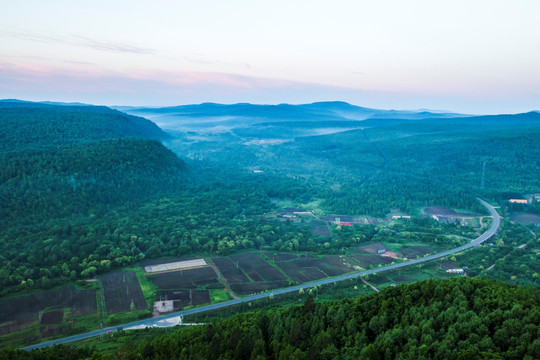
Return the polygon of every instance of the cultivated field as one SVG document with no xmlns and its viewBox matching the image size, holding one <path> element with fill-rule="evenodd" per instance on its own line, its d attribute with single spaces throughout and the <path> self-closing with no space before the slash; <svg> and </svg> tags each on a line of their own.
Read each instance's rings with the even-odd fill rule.
<svg viewBox="0 0 540 360">
<path fill-rule="evenodd" d="M 288 275 L 296 281 L 300 283 L 305 282 L 316 280 L 326 277 L 326 275 L 316 267 L 316 260 L 311 260 L 299 259 L 301 260 L 286 261 L 277 263 L 278 266 Z"/>
<path fill-rule="evenodd" d="M 111 314 L 131 311 L 132 310 L 147 310 L 147 305 L 137 277 L 134 271 L 115 271 L 104 275 L 101 279 L 107 314 Z"/>
<path fill-rule="evenodd" d="M 64 311 L 61 307 L 60 309 L 56 309 L 50 310 L 42 314 L 41 320 L 41 324 L 46 325 L 56 324 L 60 324 L 63 320 L 64 315 Z"/>
<path fill-rule="evenodd" d="M 247 277 L 239 267 L 236 262 L 234 262 L 229 258 L 212 258 L 212 260 L 219 270 L 227 282 L 232 283 L 245 282 L 249 282 L 249 279 Z"/>
<path fill-rule="evenodd" d="M 96 297 L 96 290 L 79 290 L 72 286 L 64 286 L 58 289 L 38 292 L 31 294 L 3 300 L 0 300 L 0 335 L 6 334 L 24 329 L 35 323 L 39 320 L 39 312 L 52 307 L 56 307 L 63 313 L 63 308 L 67 307 L 71 309 L 71 313 L 73 316 L 93 314 L 97 312 Z M 45 320 L 47 324 L 58 319 L 59 315 L 46 315 Z"/>
<path fill-rule="evenodd" d="M 394 260 L 393 258 L 380 256 L 378 255 L 371 254 L 367 255 L 356 255 L 352 257 L 359 263 L 362 268 L 368 268 L 371 266 L 382 264 L 388 264 L 392 263 Z"/>
<path fill-rule="evenodd" d="M 207 288 L 222 288 L 221 284 L 218 282 L 217 275 L 211 267 L 202 267 L 204 268 L 199 268 L 169 272 L 153 275 L 149 275 L 150 280 L 159 288 L 164 290 L 171 289 L 196 289 L 199 287 L 204 286 Z"/>
<path fill-rule="evenodd" d="M 230 257 L 233 262 L 238 262 L 238 266 L 255 282 L 265 281 L 269 282 L 274 281 L 279 281 L 286 280 L 285 276 L 276 269 L 269 264 L 257 254 L 251 253 L 244 253 L 246 254 L 241 254 Z"/>
<path fill-rule="evenodd" d="M 313 235 L 326 236 L 330 236 L 331 234 L 329 229 L 327 223 L 326 223 L 322 221 L 311 221 L 310 226 L 310 230 Z"/>
<path fill-rule="evenodd" d="M 360 253 L 377 254 L 378 250 L 383 250 L 388 251 L 389 249 L 388 247 L 381 243 L 371 243 L 373 244 L 368 244 L 360 246 L 351 250 L 351 253 Z"/>
<path fill-rule="evenodd" d="M 536 224 L 540 223 L 540 215 L 533 214 L 527 213 L 521 213 L 515 212 L 510 215 L 511 219 L 525 225 L 532 224 Z"/>
<path fill-rule="evenodd" d="M 172 271 L 158 274 L 148 275 L 151 282 L 159 288 L 157 297 L 162 300 L 174 300 L 174 310 L 182 309 L 187 306 L 194 306 L 211 303 L 210 289 L 223 289 L 223 285 L 218 280 L 217 274 L 212 267 L 206 267 L 194 268 L 183 270 Z M 219 263 L 220 258 L 216 258 Z"/>
<path fill-rule="evenodd" d="M 161 291 L 158 293 L 158 297 L 163 300 L 173 300 L 175 309 L 179 310 L 187 306 L 191 305 L 195 306 L 210 303 L 210 294 L 208 290 L 173 290 Z"/>
<path fill-rule="evenodd" d="M 335 276 L 343 274 L 354 271 L 356 269 L 352 266 L 356 265 L 349 261 L 347 257 L 343 256 L 332 255 L 330 256 L 325 256 L 320 259 L 317 267 L 327 275 L 330 276 Z"/>
<path fill-rule="evenodd" d="M 272 257 L 276 259 L 285 259 L 282 261 L 277 261 L 276 263 L 286 274 L 299 283 L 320 279 L 329 276 L 335 276 L 350 272 L 355 271 L 355 263 L 350 261 L 350 257 L 333 255 L 327 256 L 314 256 L 297 258 L 296 254 L 294 257 L 285 256 L 290 254 L 277 254 Z"/>
<path fill-rule="evenodd" d="M 428 254 L 430 254 L 436 251 L 437 250 L 429 246 L 403 246 L 400 250 L 404 257 L 411 259 Z"/>
<path fill-rule="evenodd" d="M 265 254 L 266 256 L 274 261 L 286 261 L 288 260 L 297 259 L 299 255 L 295 253 L 277 253 L 277 254 L 266 252 Z"/>
<path fill-rule="evenodd" d="M 236 293 L 241 295 L 245 295 L 287 286 L 288 285 L 287 278 L 275 268 L 264 260 L 260 255 L 253 253 L 245 253 L 225 258 L 216 258 L 212 259 L 228 283 L 231 289 Z"/>
</svg>

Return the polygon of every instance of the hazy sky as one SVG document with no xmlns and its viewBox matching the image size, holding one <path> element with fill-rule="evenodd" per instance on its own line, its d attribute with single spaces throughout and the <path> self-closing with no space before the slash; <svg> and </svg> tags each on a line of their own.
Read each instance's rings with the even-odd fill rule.
<svg viewBox="0 0 540 360">
<path fill-rule="evenodd" d="M 29 1 L 0 0 L 0 98 L 16 98 L 28 100 L 75 101 L 109 105 L 172 105 L 207 102 L 300 103 L 327 100 L 341 100 L 368 107 L 409 109 L 426 108 L 475 113 L 523 112 L 540 108 L 540 0 L 483 0 L 301 1 L 296 0 L 248 1 L 214 0 L 180 1 Z"/>
</svg>

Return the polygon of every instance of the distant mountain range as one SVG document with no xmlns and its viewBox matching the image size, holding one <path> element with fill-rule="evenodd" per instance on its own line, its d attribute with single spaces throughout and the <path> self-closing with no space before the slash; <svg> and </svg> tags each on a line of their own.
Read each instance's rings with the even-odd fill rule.
<svg viewBox="0 0 540 360">
<path fill-rule="evenodd" d="M 204 103 L 196 105 L 186 105 L 170 107 L 154 108 L 145 107 L 137 108 L 121 108 L 127 113 L 142 113 L 165 114 L 177 116 L 217 117 L 221 116 L 258 117 L 287 120 L 307 118 L 311 119 L 323 116 L 327 120 L 331 119 L 342 120 L 363 120 L 374 117 L 385 118 L 415 119 L 422 118 L 443 118 L 465 116 L 460 114 L 445 112 L 422 110 L 418 111 L 386 110 L 375 109 L 357 106 L 344 102 L 335 101 L 333 102 L 317 102 L 309 104 L 293 105 L 289 104 L 269 105 L 262 105 L 242 103 L 228 105 L 213 103 Z"/>
<path fill-rule="evenodd" d="M 194 105 L 185 105 L 169 107 L 153 108 L 149 107 L 131 108 L 121 108 L 129 113 L 146 112 L 166 114 L 173 114 L 177 116 L 243 116 L 272 118 L 295 119 L 308 116 L 321 116 L 333 118 L 355 120 L 363 120 L 374 116 L 383 117 L 415 118 L 434 117 L 455 117 L 464 115 L 447 112 L 429 111 L 425 110 L 417 111 L 387 110 L 374 109 L 352 105 L 345 102 L 336 101 L 332 102 L 317 102 L 309 104 L 294 105 L 290 104 L 264 105 L 244 103 L 230 104 L 205 103 Z"/>
<path fill-rule="evenodd" d="M 265 125 L 271 124 L 281 127 L 300 127 L 305 129 L 302 133 L 294 132 L 290 134 L 294 136 L 314 135 L 319 132 L 305 131 L 306 128 L 322 129 L 326 128 L 337 129 L 352 129 L 365 126 L 362 122 L 368 119 L 396 119 L 415 120 L 428 118 L 433 119 L 441 119 L 462 117 L 467 115 L 448 112 L 421 110 L 417 111 L 391 110 L 374 109 L 352 105 L 348 103 L 336 101 L 334 102 L 317 102 L 309 104 L 293 105 L 289 104 L 269 105 L 261 105 L 244 103 L 232 104 L 203 103 L 196 105 L 186 105 L 170 107 L 153 108 L 149 107 L 114 107 L 117 109 L 133 115 L 143 116 L 155 122 L 164 129 L 183 131 L 198 131 L 204 129 L 208 131 L 224 131 L 264 124 Z"/>
</svg>

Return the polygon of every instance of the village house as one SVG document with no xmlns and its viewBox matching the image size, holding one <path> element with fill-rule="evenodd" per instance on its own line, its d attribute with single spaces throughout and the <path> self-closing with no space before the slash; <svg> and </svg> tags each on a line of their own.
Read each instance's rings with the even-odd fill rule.
<svg viewBox="0 0 540 360">
<path fill-rule="evenodd" d="M 528 204 L 528 200 L 526 199 L 508 199 L 509 203 L 524 204 Z"/>
</svg>

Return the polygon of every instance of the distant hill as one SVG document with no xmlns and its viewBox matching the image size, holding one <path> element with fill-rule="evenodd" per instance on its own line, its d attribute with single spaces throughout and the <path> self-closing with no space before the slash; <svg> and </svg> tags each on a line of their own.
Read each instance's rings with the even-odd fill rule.
<svg viewBox="0 0 540 360">
<path fill-rule="evenodd" d="M 154 108 L 136 108 L 128 109 L 127 112 L 134 113 L 148 113 L 173 114 L 177 116 L 227 116 L 260 117 L 271 119 L 296 120 L 304 118 L 311 119 L 324 116 L 327 120 L 331 118 L 342 120 L 350 119 L 355 120 L 363 120 L 371 117 L 402 118 L 407 119 L 430 118 L 441 118 L 463 116 L 459 114 L 423 111 L 407 111 L 374 109 L 357 106 L 344 102 L 334 101 L 336 102 L 317 102 L 309 104 L 294 105 L 290 104 L 269 105 L 265 105 L 242 103 L 227 105 L 226 104 L 204 103 L 197 105 L 185 105 L 172 107 Z"/>
<path fill-rule="evenodd" d="M 207 103 L 158 108 L 120 108 L 130 114 L 144 116 L 154 121 L 164 128 L 169 129 L 181 129 L 197 127 L 228 129 L 245 127 L 260 123 L 274 123 L 278 127 L 280 122 L 300 122 L 304 121 L 315 122 L 323 121 L 330 127 L 332 122 L 342 122 L 353 121 L 358 123 L 350 124 L 352 128 L 362 126 L 361 121 L 373 118 L 400 119 L 449 118 L 464 116 L 464 115 L 446 112 L 384 110 L 361 107 L 342 102 L 318 102 L 309 104 L 293 105 L 289 104 L 269 105 L 263 105 L 243 103 L 226 105 L 226 104 Z"/>
<path fill-rule="evenodd" d="M 1 101 L 0 106 L 0 152 L 36 149 L 98 140 L 126 138 L 130 137 L 163 140 L 170 137 L 156 125 L 147 119 L 129 115 L 103 106 L 72 106 L 54 105 L 16 101 Z"/>
</svg>

